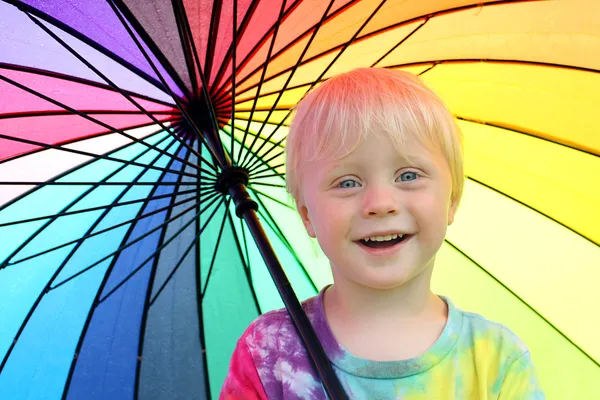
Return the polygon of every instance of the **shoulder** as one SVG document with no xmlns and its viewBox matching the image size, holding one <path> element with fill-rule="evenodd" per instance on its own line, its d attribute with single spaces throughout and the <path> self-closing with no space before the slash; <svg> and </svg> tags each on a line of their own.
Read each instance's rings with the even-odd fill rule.
<svg viewBox="0 0 600 400">
<path fill-rule="evenodd" d="M 265 313 L 252 322 L 242 338 L 255 360 L 256 364 L 266 367 L 273 364 L 278 360 L 284 360 L 290 358 L 302 357 L 306 355 L 306 351 L 286 309 L 279 309 Z M 303 308 L 311 323 L 313 322 L 316 297 L 313 297 L 302 303 Z"/>
<path fill-rule="evenodd" d="M 468 335 L 476 346 L 480 341 L 488 346 L 491 345 L 499 351 L 512 355 L 515 359 L 529 351 L 525 344 L 516 333 L 507 326 L 499 322 L 491 320 L 481 315 L 476 313 L 459 310 L 463 317 L 463 331 Z"/>
<path fill-rule="evenodd" d="M 292 390 L 299 398 L 319 398 L 312 395 L 319 393 L 320 384 L 311 365 L 306 351 L 295 329 L 287 310 L 280 309 L 263 314 L 253 321 L 240 340 L 246 347 L 252 358 L 263 386 L 267 394 L 275 396 L 282 391 Z M 311 309 L 314 297 L 303 303 L 303 308 L 311 321 Z"/>
</svg>

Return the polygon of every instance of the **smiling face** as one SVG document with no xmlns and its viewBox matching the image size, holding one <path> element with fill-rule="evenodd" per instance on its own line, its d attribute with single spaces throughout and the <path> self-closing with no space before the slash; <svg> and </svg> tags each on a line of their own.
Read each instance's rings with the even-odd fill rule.
<svg viewBox="0 0 600 400">
<path fill-rule="evenodd" d="M 411 155 L 409 161 L 400 155 L 387 135 L 370 134 L 355 151 L 338 160 L 322 159 L 304 163 L 302 190 L 302 197 L 298 204 L 298 209 L 309 235 L 316 238 L 330 261 L 336 283 L 341 279 L 375 289 L 391 289 L 401 286 L 433 267 L 435 256 L 445 237 L 447 226 L 453 222 L 455 206 L 451 200 L 452 177 L 446 160 L 441 152 L 425 149 L 419 143 L 407 144 L 406 153 Z"/>
</svg>

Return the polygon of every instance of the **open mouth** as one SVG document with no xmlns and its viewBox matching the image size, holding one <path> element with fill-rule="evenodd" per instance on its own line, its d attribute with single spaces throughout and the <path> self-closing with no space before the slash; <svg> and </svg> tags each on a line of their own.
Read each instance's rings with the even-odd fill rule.
<svg viewBox="0 0 600 400">
<path fill-rule="evenodd" d="M 388 248 L 398 244 L 408 239 L 412 235 L 406 234 L 401 235 L 391 235 L 383 237 L 368 238 L 359 240 L 359 243 L 366 247 L 373 248 Z"/>
</svg>

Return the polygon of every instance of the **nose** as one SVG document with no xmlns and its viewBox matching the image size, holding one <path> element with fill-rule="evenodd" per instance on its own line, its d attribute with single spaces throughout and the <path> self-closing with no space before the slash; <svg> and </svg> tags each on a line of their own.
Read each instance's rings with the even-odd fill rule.
<svg viewBox="0 0 600 400">
<path fill-rule="evenodd" d="M 398 214 L 400 205 L 398 197 L 396 193 L 397 189 L 391 185 L 379 185 L 366 188 L 364 194 L 363 213 L 365 217 L 372 217 Z"/>
</svg>

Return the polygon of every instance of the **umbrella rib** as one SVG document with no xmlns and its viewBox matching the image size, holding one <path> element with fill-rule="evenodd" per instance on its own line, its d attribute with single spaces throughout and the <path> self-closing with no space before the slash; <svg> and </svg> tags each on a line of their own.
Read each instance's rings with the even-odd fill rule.
<svg viewBox="0 0 600 400">
<path fill-rule="evenodd" d="M 41 98 L 68 111 L 105 128 L 112 132 L 120 134 L 135 142 L 151 148 L 163 154 L 168 155 L 164 151 L 159 149 L 152 145 L 150 145 L 120 129 L 115 128 L 86 114 L 72 108 L 37 91 L 27 87 L 0 74 L 0 79 Z M 179 158 L 171 155 L 169 156 L 181 162 L 185 163 L 185 160 Z M 187 164 L 190 166 L 197 169 L 198 167 L 192 164 Z"/>
<path fill-rule="evenodd" d="M 39 110 L 41 111 L 29 112 L 22 112 L 1 114 L 0 119 L 10 119 L 19 118 L 36 117 L 57 116 L 70 115 L 73 113 L 63 110 Z M 108 115 L 114 114 L 119 115 L 144 115 L 144 113 L 139 111 L 117 110 L 82 109 L 80 111 L 87 114 Z M 152 114 L 159 115 L 167 115 L 172 116 L 176 114 L 171 111 L 156 111 Z M 177 117 L 172 119 L 166 120 L 168 122 L 179 119 Z"/>
<path fill-rule="evenodd" d="M 120 65 L 134 73 L 149 83 L 162 91 L 160 84 L 156 79 L 134 65 L 114 53 L 103 47 L 98 43 L 87 37 L 68 25 L 36 8 L 21 1 L 11 0 L 3 0 L 6 2 L 16 7 L 23 12 L 31 13 L 37 17 L 46 21 L 97 51 L 107 58 L 111 59 Z"/>
<path fill-rule="evenodd" d="M 198 82 L 195 69 L 196 64 L 192 53 L 191 44 L 193 44 L 193 39 L 192 34 L 187 25 L 187 18 L 184 6 L 183 5 L 180 0 L 171 0 L 171 4 L 173 9 L 173 13 L 176 20 L 176 23 L 186 63 L 194 97 L 197 98 L 198 94 Z"/>
<path fill-rule="evenodd" d="M 20 251 L 44 229 L 52 223 L 56 217 L 43 224 L 35 233 L 34 233 L 10 254 L 0 265 L 0 269 L 7 265 L 9 260 L 13 257 Z M 94 185 L 81 194 L 68 205 L 62 208 L 61 212 L 65 211 L 72 207 L 78 202 L 98 187 L 98 185 Z M 92 164 L 93 160 L 82 165 L 81 165 L 52 179 L 59 179 L 73 172 L 81 169 Z M 126 168 L 124 164 L 101 180 L 107 180 L 116 175 Z M 15 203 L 26 195 L 35 191 L 41 187 L 38 187 L 14 200 L 3 207 L 3 209 L 9 205 Z M 149 148 L 135 157 L 136 158 L 140 158 L 149 151 Z M 158 142 L 159 144 L 167 139 L 167 136 Z M 114 150 L 116 152 L 128 146 L 124 146 L 120 149 Z M 157 156 L 153 162 L 155 162 L 158 158 Z"/>
<path fill-rule="evenodd" d="M 175 266 L 169 274 L 167 278 L 155 295 L 151 300 L 149 304 L 152 305 L 161 293 L 175 273 L 189 252 L 197 242 L 204 230 L 225 200 L 221 199 L 207 220 L 191 242 L 180 259 L 175 265 Z M 225 208 L 225 215 L 227 215 L 227 208 L 229 205 L 229 199 Z"/>
<path fill-rule="evenodd" d="M 266 175 L 261 175 L 251 176 L 252 179 L 261 179 L 275 177 L 280 177 L 285 179 L 285 173 L 274 173 Z"/>
<path fill-rule="evenodd" d="M 88 235 L 85 235 L 79 238 L 45 250 L 28 256 L 9 263 L 5 261 L 0 267 L 0 269 L 3 268 L 13 266 L 25 261 L 32 259 L 67 246 L 78 243 L 90 238 L 107 232 L 129 224 L 133 223 L 164 211 L 168 210 L 168 206 L 166 206 L 145 214 L 141 214 L 137 217 L 124 221 L 120 223 Z M 196 199 L 193 197 L 176 203 L 174 204 L 179 205 L 184 204 Z M 194 206 L 187 208 L 186 212 L 193 208 Z M 179 213 L 175 218 L 180 216 L 184 213 Z M 149 198 L 145 200 L 151 200 Z"/>
<path fill-rule="evenodd" d="M 312 279 L 308 273 L 304 265 L 283 233 L 268 209 L 260 198 L 260 196 L 256 196 L 257 201 L 260 203 L 261 207 L 259 213 L 268 218 L 264 218 L 274 232 L 284 244 L 298 263 L 302 272 L 303 272 L 306 278 L 310 283 L 315 292 L 318 292 L 318 290 Z"/>
<path fill-rule="evenodd" d="M 141 46 L 137 44 L 138 40 L 136 35 L 132 34 L 133 29 L 149 49 L 173 81 L 182 92 L 186 101 L 192 97 L 189 90 L 171 63 L 134 15 L 129 9 L 123 0 L 106 0 L 109 6 L 111 7 L 122 24 L 136 44 L 139 50 L 145 55 L 146 51 Z M 162 90 L 167 89 L 170 96 L 175 100 L 176 96 L 174 96 L 171 88 L 165 84 L 164 80 L 160 74 L 153 68 L 154 71 L 163 87 L 157 86 Z M 151 67 L 154 65 L 152 61 Z"/>
<path fill-rule="evenodd" d="M 123 25 L 138 48 L 142 53 L 146 60 L 160 80 L 163 85 L 175 102 L 189 126 L 200 140 L 204 143 L 207 149 L 213 156 L 223 169 L 225 166 L 221 158 L 218 157 L 214 150 L 209 144 L 206 139 L 189 114 L 177 96 L 173 92 L 156 66 L 132 31 L 128 24 L 124 19 L 124 16 L 120 13 L 119 9 L 123 10 L 124 5 L 121 7 L 116 7 L 115 2 L 123 3 L 119 0 L 107 0 L 116 15 Z M 138 33 L 141 34 L 138 28 Z"/>
<path fill-rule="evenodd" d="M 71 364 L 65 385 L 63 391 L 62 400 L 66 400 L 75 368 L 76 362 L 88 330 L 94 312 L 89 312 L 81 332 L 75 351 L 75 356 Z M 117 262 L 119 257 L 113 257 L 105 273 L 102 281 L 95 295 L 91 310 L 94 311 L 98 304 L 98 300 Z M 131 224 L 128 229 L 127 233 L 123 237 L 122 243 L 127 240 L 134 229 L 135 224 Z M 148 199 L 138 212 L 138 216 L 142 214 L 150 201 Z M 163 179 L 166 175 L 164 172 L 158 179 Z M 156 188 L 154 190 L 149 196 L 154 196 Z M 155 160 L 158 160 L 158 156 Z"/>
<path fill-rule="evenodd" d="M 91 153 L 84 151 L 63 147 L 60 145 L 47 144 L 31 140 L 18 138 L 1 134 L 0 135 L 1 140 L 2 139 L 34 145 L 42 147 L 46 149 L 52 149 L 85 156 L 92 157 L 95 159 L 102 159 L 104 160 L 122 163 L 131 166 L 137 166 L 146 167 L 146 164 L 140 163 L 133 161 L 126 160 L 104 155 Z M 169 172 L 176 174 L 180 174 L 192 177 L 196 177 L 197 175 L 190 173 L 180 172 L 172 170 L 168 170 L 162 167 L 150 166 L 150 169 Z M 210 172 L 201 168 L 199 169 L 203 172 L 207 173 Z"/>
<path fill-rule="evenodd" d="M 482 271 L 515 297 L 523 304 L 533 312 L 540 318 L 544 321 L 559 334 L 572 345 L 576 348 L 592 362 L 597 366 L 600 367 L 600 363 L 596 360 L 582 348 L 578 345 L 546 318 L 534 308 L 526 302 L 518 295 L 492 274 L 481 265 L 474 260 L 447 239 L 444 241 L 449 244 L 451 247 L 470 261 L 475 265 Z"/>
<path fill-rule="evenodd" d="M 595 153 L 586 149 L 576 147 L 572 145 L 537 135 L 533 133 L 528 132 L 524 130 L 519 130 L 512 127 L 506 126 L 499 123 L 489 122 L 483 121 L 461 116 L 455 115 L 456 119 L 481 125 L 489 126 L 517 133 L 537 139 L 541 140 L 560 146 L 596 157 L 600 156 L 600 152 Z"/>
<path fill-rule="evenodd" d="M 145 109 L 127 93 L 118 87 L 115 83 L 76 51 L 47 27 L 29 13 L 24 11 L 30 19 L 50 36 L 90 69 L 101 78 L 112 88 L 118 92 L 143 113 L 155 123 L 162 127 L 165 131 L 169 131 L 167 127 L 155 117 Z M 195 150 L 178 137 L 175 137 L 183 146 L 194 154 Z M 201 154 L 195 153 L 197 157 Z"/>
<path fill-rule="evenodd" d="M 217 90 L 213 90 L 223 77 L 225 75 L 227 66 L 232 61 L 233 49 L 233 42 L 229 47 L 213 82 L 215 85 L 210 92 L 212 98 L 216 97 L 226 84 L 226 80 Z M 242 38 L 256 11 L 261 0 L 253 0 L 249 7 L 238 30 L 234 25 L 233 29 L 236 29 L 237 37 Z M 264 42 L 273 28 L 272 26 L 258 43 Z M 232 67 L 235 71 L 237 69 L 237 65 L 233 63 Z M 257 46 L 250 51 L 250 54 L 257 50 Z M 291 6 L 290 10 L 294 8 Z"/>
<path fill-rule="evenodd" d="M 159 253 L 182 233 L 187 227 L 193 223 L 195 219 L 199 217 L 200 214 L 196 214 L 177 231 L 165 242 L 158 246 L 156 250 L 152 253 L 142 262 L 125 277 L 125 278 L 103 297 L 99 299 L 98 304 L 100 304 L 110 297 L 113 294 L 126 283 L 138 272 L 143 268 L 147 262 L 156 257 Z M 223 202 L 223 198 L 221 196 L 221 202 Z M 195 208 L 195 204 L 193 207 Z"/>
<path fill-rule="evenodd" d="M 245 274 L 248 285 L 250 291 L 258 314 L 261 314 L 261 312 L 256 292 L 253 285 L 249 266 L 246 264 L 239 240 L 238 234 L 232 219 L 231 213 L 227 213 L 228 218 L 231 230 L 232 230 L 234 239 L 242 265 L 244 274 Z"/>
<path fill-rule="evenodd" d="M 490 186 L 479 180 L 470 176 L 465 176 L 470 180 L 479 184 L 512 200 L 539 214 L 561 226 L 593 244 L 600 247 L 600 242 L 595 241 L 593 238 L 587 236 L 562 222 L 547 214 L 520 200 L 502 191 L 497 188 Z"/>
<path fill-rule="evenodd" d="M 326 19 L 333 5 L 335 0 L 330 0 L 330 1 L 326 9 L 316 27 L 315 27 L 296 64 L 289 75 L 282 89 L 279 93 L 273 105 L 269 110 L 267 115 L 259 130 L 255 136 L 253 141 L 249 147 L 249 152 L 252 150 L 257 140 L 267 123 L 289 84 L 294 76 L 304 57 L 322 25 Z M 271 133 L 256 151 L 255 153 L 258 154 L 269 140 L 273 137 L 274 133 Z M 260 96 L 260 85 L 259 87 L 256 98 Z M 265 63 L 268 64 L 270 60 L 270 54 Z M 246 164 L 246 160 L 243 161 L 242 167 Z M 252 118 L 252 113 L 250 116 L 250 121 Z M 266 71 L 266 67 L 265 65 L 264 71 Z"/>
<path fill-rule="evenodd" d="M 150 298 L 154 285 L 154 281 L 156 276 L 156 272 L 158 267 L 159 257 L 155 257 L 148 280 L 148 284 L 142 313 L 142 318 L 138 340 L 138 361 L 136 364 L 135 383 L 134 390 L 134 398 L 139 399 L 139 387 L 140 379 L 141 361 L 143 358 L 144 343 L 149 306 L 148 302 Z M 174 205 L 177 196 L 172 196 L 171 203 L 169 208 L 167 211 L 165 218 L 170 219 L 175 206 Z M 168 226 L 161 230 L 161 231 L 158 243 L 162 243 L 168 230 Z M 186 155 L 186 159 L 188 162 L 192 154 L 194 156 L 196 152 L 187 151 Z M 178 187 L 173 192 L 173 194 L 180 195 Z M 183 176 L 179 175 L 177 178 L 178 182 L 181 183 Z"/>
<path fill-rule="evenodd" d="M 208 272 L 205 284 L 204 285 L 204 289 L 201 293 L 201 301 L 204 297 L 208 288 L 209 282 L 212 275 L 212 272 L 215 262 L 219 249 L 220 244 L 223 234 L 225 223 L 227 220 L 227 216 L 229 212 L 229 208 L 231 199 L 231 197 L 229 197 L 224 208 L 224 213 L 223 218 L 217 239 L 213 255 Z"/>
<path fill-rule="evenodd" d="M 56 218 L 94 211 L 102 210 L 108 208 L 114 208 L 139 203 L 148 200 L 155 200 L 195 193 L 196 189 L 191 189 L 185 191 L 146 198 L 121 202 L 113 205 L 113 204 L 81 209 L 74 211 L 59 212 L 55 214 L 32 218 L 8 222 L 0 223 L 0 228 L 2 227 L 15 225 L 37 221 L 43 220 L 56 217 Z"/>
<path fill-rule="evenodd" d="M 360 38 L 361 41 L 378 35 L 383 32 L 396 28 L 400 26 L 409 24 L 424 18 L 431 18 L 445 14 L 463 11 L 470 8 L 475 8 L 480 6 L 479 4 L 462 6 L 434 13 L 418 16 L 392 25 L 386 26 L 378 30 L 369 33 Z M 304 61 L 304 64 L 311 62 L 319 58 L 343 48 L 346 44 L 340 44 L 308 59 Z M 489 7 L 507 3 L 519 3 L 535 1 L 540 1 L 538 0 L 500 0 L 485 6 Z M 290 71 L 291 67 L 269 77 L 268 80 L 271 80 L 280 76 Z M 238 84 L 242 84 L 260 69 L 263 65 L 260 65 Z M 285 52 L 291 44 L 283 48 L 274 56 L 275 58 L 285 53 Z M 245 89 L 237 95 L 241 95 L 255 88 L 256 84 Z M 215 103 L 218 104 L 222 99 L 222 94 L 215 97 Z M 339 13 L 339 10 L 331 16 L 333 17 Z M 349 3 L 346 7 L 347 7 L 354 3 Z M 353 37 L 350 41 L 355 41 Z M 309 32 L 307 31 L 304 35 L 305 35 Z"/>
<path fill-rule="evenodd" d="M 429 21 L 431 17 L 427 16 L 425 20 L 418 26 L 414 29 L 406 36 L 402 39 L 394 46 L 390 49 L 375 62 L 371 65 L 371 68 L 375 67 L 381 61 L 409 39 L 412 36 L 422 28 Z"/>
<path fill-rule="evenodd" d="M 216 47 L 216 42 L 218 34 L 219 24 L 222 5 L 222 1 L 214 1 L 213 4 L 209 29 L 209 35 L 206 47 L 205 60 L 206 79 L 210 82 L 210 78 L 214 60 L 214 51 Z M 233 15 L 236 16 L 236 9 L 234 5 Z M 234 32 L 236 28 L 234 23 Z"/>
<path fill-rule="evenodd" d="M 286 186 L 282 184 L 272 184 L 264 182 L 253 182 L 249 184 L 249 187 L 251 187 L 255 185 L 266 186 L 280 188 L 286 188 Z"/>
<path fill-rule="evenodd" d="M 104 261 L 120 253 L 124 250 L 130 247 L 136 243 L 142 240 L 156 231 L 165 227 L 173 220 L 195 208 L 197 204 L 193 204 L 181 213 L 167 221 L 164 222 L 128 243 L 119 247 L 116 250 L 73 275 L 50 288 L 50 290 L 56 289 L 66 283 L 99 265 Z M 174 234 L 171 239 L 160 246 L 133 271 L 128 276 L 128 277 L 112 290 L 108 294 L 98 301 L 98 304 L 102 302 L 127 280 L 143 267 L 146 263 L 156 255 L 184 230 L 187 226 L 193 222 L 193 218 L 188 222 Z M 217 196 L 214 201 L 218 200 Z"/>
<path fill-rule="evenodd" d="M 258 176 L 256 175 L 258 174 L 269 171 L 269 172 L 273 172 L 277 169 L 286 166 L 285 162 L 274 166 L 271 166 L 267 164 L 265 164 L 265 168 L 256 170 L 258 167 L 252 169 L 250 175 L 254 178 L 262 178 L 276 176 L 280 176 L 284 178 L 285 178 L 285 173 L 275 173 L 274 175 Z M 273 158 L 269 160 L 269 161 L 273 159 Z"/>
<path fill-rule="evenodd" d="M 292 206 L 263 192 L 255 188 L 253 188 L 252 191 L 258 194 L 267 198 L 291 210 L 295 211 L 295 208 Z"/>
<path fill-rule="evenodd" d="M 262 71 L 257 93 L 256 98 L 255 96 L 249 119 L 251 121 L 254 113 L 259 96 L 262 85 L 266 74 L 268 62 L 269 62 L 277 37 L 284 13 L 286 1 L 287 0 L 283 0 L 281 6 L 278 18 L 272 37 L 267 56 L 267 60 Z M 241 146 L 245 145 L 250 125 L 250 121 L 246 126 Z M 246 152 L 244 158 L 240 164 L 243 165 L 248 152 Z M 241 147 L 238 156 L 238 161 L 242 154 Z M 232 98 L 232 103 L 234 100 Z"/>
<path fill-rule="evenodd" d="M 325 69 L 322 72 L 318 78 L 312 82 L 308 90 L 309 91 L 324 77 L 329 70 L 358 36 L 363 29 L 364 29 L 385 3 L 387 0 L 382 0 L 379 4 L 367 19 L 363 23 L 349 41 L 346 42 L 338 53 Z M 283 124 L 283 123 L 291 114 L 292 110 L 289 110 L 287 114 L 277 126 L 271 134 L 274 135 Z M 263 157 L 275 148 L 277 147 L 273 145 L 263 156 Z M 280 143 L 283 142 L 283 138 Z"/>
<path fill-rule="evenodd" d="M 106 84 L 70 75 L 65 75 L 58 72 L 37 69 L 33 67 L 17 65 L 0 62 L 0 69 L 5 69 L 26 72 L 26 73 L 49 77 L 89 86 L 101 89 L 108 91 L 115 92 L 115 90 Z M 168 107 L 173 107 L 174 104 L 142 94 L 127 90 L 121 89 L 130 95 L 138 98 L 144 100 Z"/>
<path fill-rule="evenodd" d="M 210 381 L 208 371 L 208 365 L 204 327 L 204 321 L 203 308 L 201 296 L 201 281 L 202 265 L 201 261 L 202 241 L 200 235 L 200 239 L 196 241 L 197 247 L 194 253 L 195 269 L 194 267 L 195 287 L 195 295 L 199 335 L 199 344 L 202 352 L 203 372 L 205 391 L 210 399 Z M 196 232 L 200 232 L 200 218 L 195 218 L 194 228 Z M 197 188 L 199 193 L 201 189 L 201 180 L 199 178 Z M 196 212 L 200 212 L 200 205 L 198 204 L 196 208 Z"/>
<path fill-rule="evenodd" d="M 26 317 L 22 323 L 14 339 L 0 364 L 0 372 L 2 371 L 10 355 L 33 313 L 41 301 L 43 296 L 48 293 L 51 283 L 61 272 L 68 262 L 83 243 L 81 242 L 76 244 L 65 258 L 41 291 L 32 307 L 30 309 Z M 88 235 L 100 223 L 103 217 L 107 215 L 110 209 L 103 211 L 103 215 L 94 222 L 87 231 Z M 26 243 L 21 245 L 19 251 L 35 237 L 44 228 L 40 228 L 38 232 L 27 240 Z M 113 204 L 123 197 L 128 190 L 124 190 L 113 202 Z M 139 179 L 147 171 L 142 171 L 135 179 Z M 85 197 L 81 195 L 77 201 L 81 200 Z M 158 156 L 153 162 L 157 161 L 159 158 Z M 77 204 L 74 201 L 72 205 Z M 45 225 L 48 226 L 50 222 Z"/>
<path fill-rule="evenodd" d="M 231 110 L 231 127 L 232 127 L 230 135 L 231 141 L 231 155 L 235 154 L 235 146 L 234 148 L 235 140 L 234 136 L 235 116 L 235 100 L 236 74 L 237 52 L 238 41 L 237 30 L 237 0 L 233 0 L 233 23 L 232 27 L 233 35 L 233 42 L 231 47 L 232 51 L 232 69 L 231 73 L 232 85 Z M 231 162 L 236 163 L 235 157 Z"/>
<path fill-rule="evenodd" d="M 277 58 L 283 54 L 296 44 L 304 39 L 312 30 L 320 28 L 320 21 L 318 23 L 310 27 L 289 43 L 277 51 L 273 58 Z M 345 11 L 360 0 L 349 0 L 347 3 L 340 7 L 325 19 L 325 21 L 332 20 L 337 16 Z M 267 33 L 243 61 L 239 69 L 242 69 L 245 64 L 250 61 L 250 59 L 268 37 L 270 30 Z M 219 89 L 215 98 L 217 104 L 224 99 L 225 93 L 226 81 Z M 238 84 L 242 84 L 248 80 L 262 68 L 262 63 L 252 71 L 248 72 L 244 78 Z M 248 90 L 247 88 L 242 93 Z M 286 13 L 289 14 L 290 10 Z"/>
<path fill-rule="evenodd" d="M 274 144 L 264 153 L 259 157 L 257 156 L 254 162 L 251 163 L 247 168 L 250 173 L 255 173 L 260 172 L 263 170 L 255 171 L 262 166 L 266 166 L 268 168 L 272 168 L 267 164 L 271 161 L 285 154 L 284 149 L 272 156 L 268 159 L 264 160 L 264 159 L 272 150 L 277 149 L 281 149 L 283 141 L 285 141 L 286 137 L 283 137 L 279 142 Z M 286 164 L 281 164 L 278 166 L 282 166 Z"/>
<path fill-rule="evenodd" d="M 260 167 L 262 165 L 267 166 L 267 168 L 270 168 L 266 162 L 266 161 L 261 160 L 264 155 L 259 156 L 259 155 L 255 153 L 251 155 L 256 158 L 256 162 L 258 162 Z M 234 140 L 238 143 L 241 149 L 242 148 L 240 139 L 235 138 Z M 231 127 L 230 131 L 231 131 L 230 135 L 234 136 L 233 132 L 234 132 L 236 128 L 232 127 Z M 281 142 L 281 140 L 278 144 L 273 144 L 278 147 Z M 251 132 L 249 132 L 250 135 L 255 135 Z M 245 152 L 248 149 L 244 148 L 243 148 Z"/>
<path fill-rule="evenodd" d="M 94 160 L 90 160 L 84 162 L 69 170 L 65 171 L 54 177 L 49 181 L 54 181 L 67 176 L 72 172 L 90 165 L 96 161 Z M 6 203 L 0 207 L 0 211 L 20 200 L 24 197 L 42 187 L 37 187 L 27 192 L 22 194 Z M 130 144 L 126 144 L 112 150 L 107 154 L 114 154 L 132 145 Z M 8 159 L 0 161 L 0 164 L 26 156 L 32 153 L 27 153 Z M 141 152 L 132 159 L 135 160 L 148 153 L 151 149 L 147 148 Z M 155 144 L 158 145 L 171 138 L 169 136 L 165 136 Z M 148 135 L 146 138 L 153 136 L 161 132 L 158 130 Z M 110 173 L 103 181 L 115 175 L 114 173 Z M 121 166 L 115 171 L 120 171 L 126 166 Z M 169 147 L 173 142 L 171 141 Z"/>
</svg>

